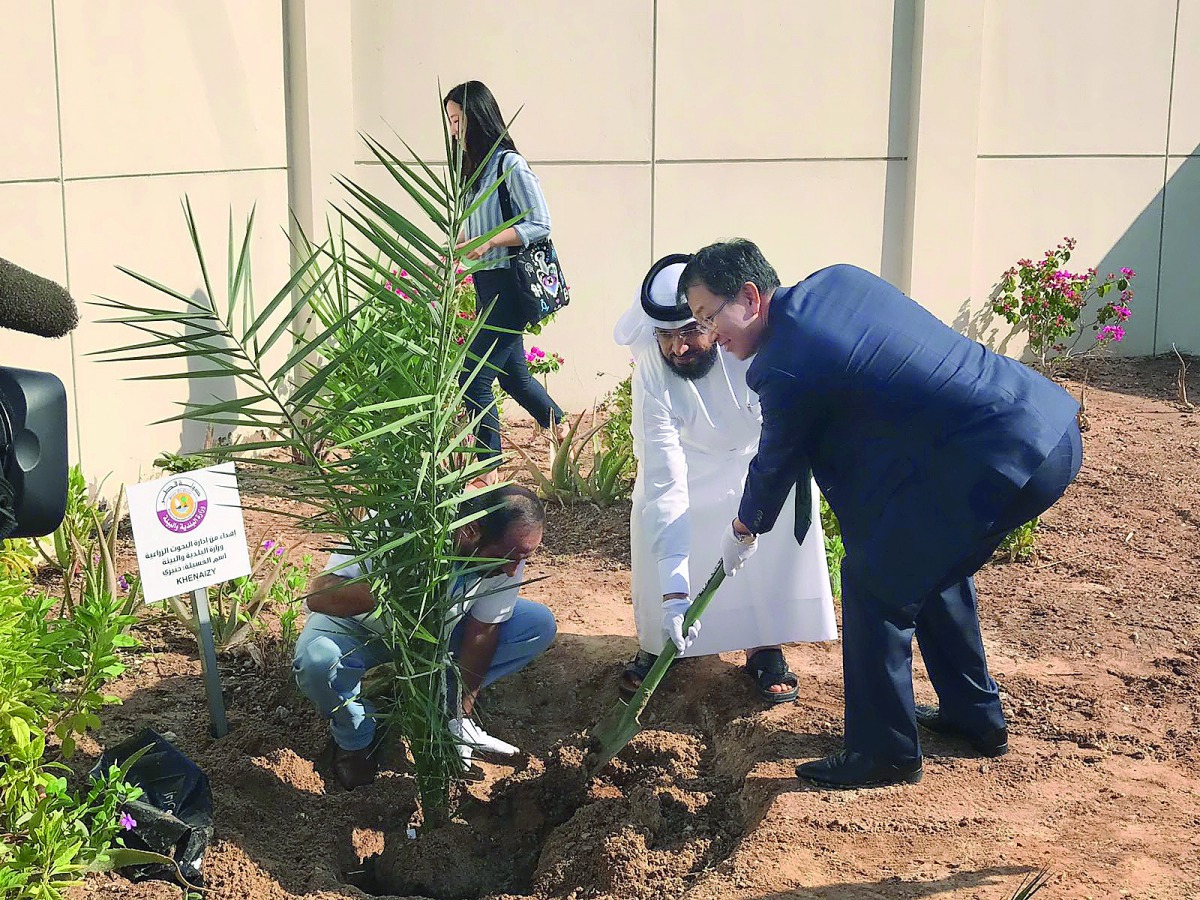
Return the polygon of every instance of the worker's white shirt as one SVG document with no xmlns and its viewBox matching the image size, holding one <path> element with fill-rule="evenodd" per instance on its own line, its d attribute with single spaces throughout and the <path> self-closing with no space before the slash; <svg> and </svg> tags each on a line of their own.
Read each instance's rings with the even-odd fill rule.
<svg viewBox="0 0 1200 900">
<path fill-rule="evenodd" d="M 473 619 L 486 624 L 499 624 L 511 619 L 518 597 L 519 588 L 523 581 L 525 561 L 518 564 L 514 575 L 510 576 L 502 572 L 484 577 L 474 574 L 465 575 L 453 580 L 449 589 L 456 602 L 447 615 L 446 628 L 450 631 L 468 613 Z M 360 577 L 365 573 L 361 563 L 345 564 L 355 556 L 339 553 L 332 553 L 324 571 L 348 579 Z M 374 611 L 351 618 L 378 631 L 380 617 Z"/>
<path fill-rule="evenodd" d="M 720 539 L 735 516 L 749 464 L 756 452 L 762 419 L 757 396 L 746 386 L 745 373 L 749 365 L 719 349 L 717 363 L 702 379 L 688 380 L 671 371 L 655 344 L 643 344 L 637 357 L 632 384 L 634 450 L 638 463 L 631 516 L 632 590 L 640 647 L 656 655 L 663 647 L 661 602 L 665 593 L 687 593 L 693 600 L 720 560 Z M 735 577 L 726 580 L 703 615 L 700 636 L 685 655 L 694 656 L 780 643 L 837 639 L 837 633 L 815 490 L 811 527 L 802 546 L 798 547 L 790 528 L 779 528 L 760 537 L 760 550 Z M 793 515 L 794 490 L 782 515 Z"/>
</svg>

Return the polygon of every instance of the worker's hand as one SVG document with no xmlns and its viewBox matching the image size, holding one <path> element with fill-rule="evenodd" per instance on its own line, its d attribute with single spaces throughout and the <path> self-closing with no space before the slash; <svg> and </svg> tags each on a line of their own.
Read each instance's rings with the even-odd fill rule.
<svg viewBox="0 0 1200 900">
<path fill-rule="evenodd" d="M 746 542 L 739 540 L 739 536 L 731 527 L 725 530 L 722 540 L 721 549 L 723 566 L 727 576 L 733 576 L 756 551 L 758 547 L 756 535 Z"/>
<path fill-rule="evenodd" d="M 683 619 L 690 606 L 690 601 L 686 598 L 665 599 L 662 604 L 663 616 L 663 629 L 666 640 L 674 643 L 679 653 L 683 654 L 698 636 L 701 626 L 699 621 L 694 622 L 685 635 L 683 631 Z"/>
<path fill-rule="evenodd" d="M 459 752 L 465 768 L 469 767 L 474 752 L 479 751 L 508 756 L 517 755 L 520 751 L 517 747 L 490 735 L 481 727 L 468 718 L 458 718 L 450 721 L 449 729 L 459 746 Z"/>
</svg>

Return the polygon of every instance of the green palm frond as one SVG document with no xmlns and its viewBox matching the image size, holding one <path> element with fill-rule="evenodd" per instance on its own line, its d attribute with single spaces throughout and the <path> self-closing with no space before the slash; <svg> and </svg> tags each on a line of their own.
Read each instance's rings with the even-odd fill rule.
<svg viewBox="0 0 1200 900">
<path fill-rule="evenodd" d="M 470 193 L 461 182 L 461 161 L 447 137 L 443 175 L 417 157 L 407 161 L 365 134 L 365 143 L 391 180 L 388 197 L 341 178 L 346 196 L 320 242 L 294 228 L 292 276 L 263 305 L 255 304 L 251 253 L 254 212 L 237 231 L 230 218 L 224 279 L 215 278 L 202 247 L 200 226 L 187 199 L 182 204 L 203 290 L 190 294 L 123 268 L 137 284 L 139 300 L 101 298 L 107 322 L 121 323 L 137 333 L 128 343 L 94 354 L 101 360 L 138 364 L 130 380 L 185 379 L 199 388 L 164 421 L 187 420 L 262 433 L 224 450 L 255 483 L 248 504 L 284 497 L 307 504 L 302 522 L 370 567 L 366 580 L 379 600 L 380 619 L 392 658 L 377 705 L 380 717 L 403 737 L 414 759 L 423 805 L 429 814 L 445 809 L 460 767 L 457 749 L 447 731 L 443 679 L 448 657 L 448 586 L 463 562 L 453 546 L 453 531 L 461 522 L 457 507 L 468 482 L 487 467 L 469 440 L 481 417 L 465 417 L 459 374 L 490 363 L 468 357 L 468 348 L 482 326 L 482 316 L 464 341 L 455 339 L 455 292 L 472 265 L 460 272 L 453 245 L 471 210 L 491 192 Z M 432 224 L 432 231 L 396 205 L 398 200 Z M 236 396 L 211 394 L 217 387 L 233 383 Z M 405 271 L 403 300 L 395 291 L 399 271 Z M 225 297 L 213 294 L 219 282 Z"/>
</svg>

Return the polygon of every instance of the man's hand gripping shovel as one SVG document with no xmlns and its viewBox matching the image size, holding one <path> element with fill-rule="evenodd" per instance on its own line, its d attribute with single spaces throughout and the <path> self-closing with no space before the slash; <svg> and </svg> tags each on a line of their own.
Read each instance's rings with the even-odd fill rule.
<svg viewBox="0 0 1200 900">
<path fill-rule="evenodd" d="M 643 727 L 638 717 L 647 705 L 654 691 L 679 653 L 674 643 L 669 640 L 638 689 L 628 702 L 619 700 L 589 734 L 590 750 L 586 761 L 591 775 L 596 776 L 610 760 L 616 756 Z M 725 578 L 723 564 L 719 563 L 701 592 L 691 604 L 684 618 L 682 629 L 684 634 L 701 615 Z"/>
</svg>

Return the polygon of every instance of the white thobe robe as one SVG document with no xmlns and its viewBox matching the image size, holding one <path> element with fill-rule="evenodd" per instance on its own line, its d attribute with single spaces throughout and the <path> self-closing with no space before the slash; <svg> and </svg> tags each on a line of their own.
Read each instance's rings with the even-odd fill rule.
<svg viewBox="0 0 1200 900">
<path fill-rule="evenodd" d="M 661 605 L 664 593 L 680 592 L 694 599 L 720 560 L 720 537 L 734 519 L 749 465 L 757 448 L 762 419 L 757 396 L 745 384 L 747 365 L 719 348 L 716 365 L 701 379 L 687 380 L 670 369 L 655 344 L 642 344 L 638 352 L 632 384 L 632 437 L 638 464 L 631 511 L 632 593 L 639 644 L 656 656 L 664 646 Z M 783 643 L 837 639 L 837 629 L 814 485 L 812 524 L 802 545 L 798 546 L 791 528 L 778 528 L 759 537 L 760 549 L 733 578 L 726 579 L 703 614 L 700 635 L 684 655 L 696 656 Z M 782 515 L 794 519 L 794 488 Z"/>
</svg>

